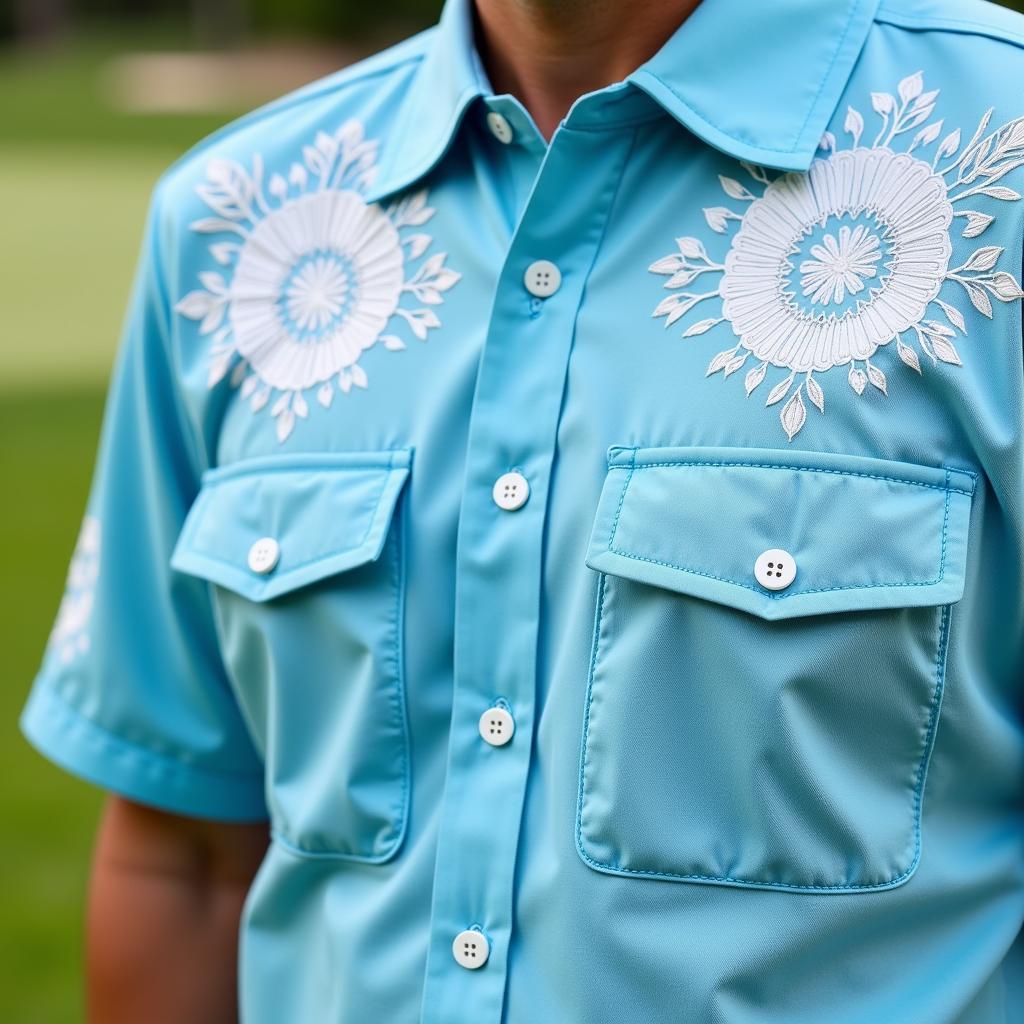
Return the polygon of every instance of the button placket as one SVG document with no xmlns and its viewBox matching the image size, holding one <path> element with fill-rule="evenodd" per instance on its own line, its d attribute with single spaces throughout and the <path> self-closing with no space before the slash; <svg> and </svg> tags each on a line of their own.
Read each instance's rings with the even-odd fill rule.
<svg viewBox="0 0 1024 1024">
<path fill-rule="evenodd" d="M 422 1007 L 423 1024 L 445 1024 L 468 1017 L 497 1024 L 502 1018 L 524 797 L 530 769 L 537 690 L 537 649 L 544 551 L 546 499 L 576 318 L 588 268 L 592 265 L 629 149 L 631 136 L 558 130 L 547 149 L 527 205 L 521 214 L 496 286 L 491 318 L 479 364 L 466 453 L 466 482 L 461 503 L 457 555 L 455 678 L 444 801 L 439 826 L 432 907 L 432 932 Z M 487 931 L 488 970 L 468 973 L 462 985 L 452 976 L 452 938 L 466 920 L 477 919 Z M 481 718 L 498 691 L 515 711 L 515 740 L 502 746 L 500 757 L 481 729 Z M 494 490 L 503 462 L 522 477 L 515 496 Z M 579 175 L 579 168 L 600 166 L 603 172 L 588 179 L 591 185 L 566 192 L 563 182 Z M 545 298 L 534 316 L 524 308 L 524 290 L 536 299 Z M 495 505 L 518 504 L 516 515 L 495 515 Z M 555 255 L 560 264 L 533 259 L 538 252 Z M 527 283 L 524 269 L 546 262 Z M 501 807 L 500 816 L 479 811 Z"/>
</svg>

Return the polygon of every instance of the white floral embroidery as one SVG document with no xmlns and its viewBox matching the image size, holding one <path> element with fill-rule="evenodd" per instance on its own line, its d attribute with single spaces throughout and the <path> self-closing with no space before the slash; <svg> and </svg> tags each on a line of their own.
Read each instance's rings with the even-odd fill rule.
<svg viewBox="0 0 1024 1024">
<path fill-rule="evenodd" d="M 376 173 L 377 142 L 365 140 L 362 124 L 350 119 L 333 134 L 320 132 L 285 176 L 274 172 L 264 188 L 262 157 L 255 155 L 250 172 L 233 160 L 213 159 L 197 192 L 215 216 L 192 223 L 194 231 L 227 237 L 210 244 L 209 251 L 218 264 L 233 269 L 228 277 L 211 270 L 198 274 L 203 288 L 187 294 L 175 307 L 183 316 L 200 322 L 199 333 L 213 336 L 208 384 L 212 388 L 228 375 L 254 412 L 268 406 L 277 424 L 277 437 L 282 443 L 310 410 L 304 393 L 315 386 L 317 401 L 326 408 L 332 404 L 335 384 L 344 392 L 369 384 L 360 356 L 379 342 L 388 350 L 399 351 L 406 347 L 399 335 L 382 333 L 396 315 L 414 336 L 421 341 L 441 323 L 433 308 L 462 276 L 445 265 L 446 253 L 429 254 L 407 279 L 406 263 L 422 258 L 434 241 L 429 234 L 407 231 L 425 224 L 434 214 L 424 190 L 384 208 L 366 203 L 362 195 Z M 412 308 L 399 304 L 406 294 L 422 305 Z"/>
<path fill-rule="evenodd" d="M 962 310 L 938 297 L 946 281 L 960 287 L 977 311 L 991 319 L 994 298 L 1007 303 L 1024 297 L 1014 275 L 995 269 L 1004 249 L 983 245 L 961 264 L 950 269 L 953 247 L 949 230 L 955 218 L 964 218 L 963 238 L 978 238 L 995 219 L 991 214 L 964 208 L 965 199 L 1018 201 L 1021 195 L 997 181 L 1024 163 L 1024 117 L 989 131 L 992 108 L 983 116 L 971 140 L 963 147 L 959 128 L 945 135 L 929 161 L 923 154 L 942 134 L 943 120 L 930 123 L 939 90 L 925 91 L 920 71 L 901 80 L 895 95 L 873 92 L 870 102 L 882 125 L 871 147 L 860 145 L 866 122 L 860 112 L 849 106 L 843 128 L 852 138 L 851 148 L 839 150 L 834 134 L 825 132 L 820 149 L 830 155 L 814 159 L 806 173 L 784 173 L 772 178 L 764 168 L 742 162 L 759 195 L 734 178 L 719 176 L 726 196 L 746 205 L 742 214 L 722 205 L 702 211 L 712 232 L 727 233 L 731 221 L 739 223 L 724 263 L 713 261 L 698 238 L 677 238 L 677 251 L 651 264 L 650 271 L 667 276 L 668 294 L 652 312 L 672 325 L 704 301 L 721 299 L 721 315 L 696 320 L 684 330 L 683 337 L 698 336 L 727 321 L 739 343 L 712 357 L 706 373 L 730 377 L 753 357 L 759 362 L 744 375 L 748 397 L 765 381 L 770 365 L 790 371 L 767 393 L 766 406 L 784 401 L 779 418 L 790 441 L 802 429 L 807 415 L 802 393 L 823 413 L 825 394 L 814 374 L 848 364 L 847 382 L 858 396 L 870 385 L 884 396 L 889 391 L 884 371 L 871 360 L 878 350 L 894 342 L 900 361 L 921 375 L 920 351 L 934 364 L 963 365 L 954 339 L 968 331 Z M 722 274 L 716 289 L 688 290 L 700 276 Z M 934 304 L 946 322 L 929 313 Z M 896 149 L 912 131 L 910 145 Z"/>
<path fill-rule="evenodd" d="M 70 563 L 65 590 L 50 637 L 49 643 L 64 664 L 69 664 L 89 649 L 90 641 L 88 630 L 95 598 L 95 588 L 99 576 L 101 535 L 100 521 L 92 516 L 85 516 Z"/>
</svg>

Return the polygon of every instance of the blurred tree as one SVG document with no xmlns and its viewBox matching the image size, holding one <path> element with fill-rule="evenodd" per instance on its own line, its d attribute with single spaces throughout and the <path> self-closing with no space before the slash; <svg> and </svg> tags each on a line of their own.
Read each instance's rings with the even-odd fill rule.
<svg viewBox="0 0 1024 1024">
<path fill-rule="evenodd" d="M 249 27 L 249 0 L 190 0 L 192 26 L 197 42 L 206 47 L 224 47 L 238 43 L 244 36 Z"/>
<path fill-rule="evenodd" d="M 13 32 L 19 39 L 30 42 L 47 43 L 57 40 L 65 34 L 69 27 L 71 9 L 69 0 L 14 0 L 12 12 Z"/>
</svg>

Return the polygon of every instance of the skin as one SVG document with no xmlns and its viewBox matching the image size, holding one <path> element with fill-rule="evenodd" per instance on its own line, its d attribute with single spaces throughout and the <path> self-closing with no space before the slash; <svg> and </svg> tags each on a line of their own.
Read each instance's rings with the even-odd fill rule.
<svg viewBox="0 0 1024 1024">
<path fill-rule="evenodd" d="M 222 1024 L 237 1019 L 237 938 L 243 902 L 269 842 L 266 825 L 241 825 L 179 817 L 113 796 L 108 799 L 97 834 L 90 886 L 86 939 L 88 1020 L 93 1024 Z M 657 52 L 700 1 L 687 0 L 476 0 L 476 43 L 496 93 L 513 93 L 524 105 L 548 140 L 577 97 L 621 80 Z"/>
<path fill-rule="evenodd" d="M 700 0 L 476 0 L 478 48 L 496 93 L 512 93 L 525 105 L 544 137 L 548 140 L 576 98 L 622 80 L 657 52 L 696 7 Z"/>
</svg>

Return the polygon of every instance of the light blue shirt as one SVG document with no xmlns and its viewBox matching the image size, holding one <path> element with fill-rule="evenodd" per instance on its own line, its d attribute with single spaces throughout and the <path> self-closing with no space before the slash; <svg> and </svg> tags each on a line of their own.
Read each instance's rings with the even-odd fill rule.
<svg viewBox="0 0 1024 1024">
<path fill-rule="evenodd" d="M 677 1024 L 1020 1024 L 1024 1020 L 1023 399 L 1020 273 L 1024 238 L 1024 18 L 975 0 L 705 0 L 656 56 L 621 82 L 579 98 L 547 143 L 515 97 L 494 94 L 473 48 L 469 0 L 449 0 L 439 27 L 230 124 L 170 167 L 156 188 L 112 390 L 92 497 L 48 654 L 22 723 L 31 741 L 64 767 L 128 797 L 187 815 L 272 823 L 274 839 L 244 910 L 239 970 L 245 1024 Z"/>
</svg>

